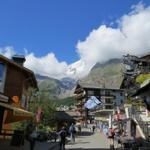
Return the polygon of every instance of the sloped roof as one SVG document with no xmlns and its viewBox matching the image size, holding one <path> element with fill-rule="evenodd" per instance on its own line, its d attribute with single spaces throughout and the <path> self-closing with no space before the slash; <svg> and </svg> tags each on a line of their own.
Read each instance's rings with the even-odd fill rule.
<svg viewBox="0 0 150 150">
<path fill-rule="evenodd" d="M 106 88 L 100 85 L 96 84 L 92 84 L 80 82 L 78 82 L 77 87 L 79 84 L 82 88 L 87 89 L 85 88 L 90 89 L 100 89 L 113 90 L 122 90 L 124 89 L 119 89 L 119 87 L 117 88 Z"/>
<path fill-rule="evenodd" d="M 76 120 L 72 117 L 74 116 L 72 116 L 66 112 L 64 111 L 57 111 L 55 115 L 56 118 L 54 118 L 58 121 L 74 121 Z"/>
<path fill-rule="evenodd" d="M 0 54 L 0 61 L 2 61 L 8 64 L 13 66 L 27 74 L 32 80 L 34 87 L 38 88 L 36 79 L 34 73 L 34 72 L 27 68 L 25 68 L 25 67 L 18 64 L 14 62 L 14 61 L 7 58 Z"/>
</svg>

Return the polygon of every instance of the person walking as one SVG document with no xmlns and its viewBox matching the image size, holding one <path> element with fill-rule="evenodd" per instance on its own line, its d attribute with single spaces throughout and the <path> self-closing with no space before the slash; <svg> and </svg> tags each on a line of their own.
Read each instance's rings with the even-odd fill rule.
<svg viewBox="0 0 150 150">
<path fill-rule="evenodd" d="M 59 133 L 60 139 L 60 150 L 65 150 L 66 139 L 67 133 L 64 126 L 63 126 Z"/>
<path fill-rule="evenodd" d="M 92 131 L 94 134 L 95 130 L 95 125 L 93 123 L 92 127 Z"/>
<path fill-rule="evenodd" d="M 114 149 L 114 140 L 115 132 L 113 128 L 111 128 L 113 127 L 109 128 L 108 133 L 108 137 L 110 140 L 110 148 L 113 149 Z"/>
<path fill-rule="evenodd" d="M 72 143 L 73 142 L 75 142 L 75 137 L 76 131 L 74 123 L 72 123 L 69 129 L 69 131 Z"/>
<path fill-rule="evenodd" d="M 80 135 L 81 133 L 81 125 L 78 125 L 78 131 Z"/>
<path fill-rule="evenodd" d="M 31 123 L 27 125 L 25 133 L 26 135 L 26 140 L 29 141 L 30 145 L 30 150 L 34 150 L 35 142 L 35 136 L 34 138 L 35 130 L 35 125 L 34 127 L 33 123 Z"/>
</svg>

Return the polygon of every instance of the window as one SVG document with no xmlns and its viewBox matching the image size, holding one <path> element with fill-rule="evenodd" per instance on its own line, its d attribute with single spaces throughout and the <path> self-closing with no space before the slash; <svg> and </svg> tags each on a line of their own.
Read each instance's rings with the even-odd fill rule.
<svg viewBox="0 0 150 150">
<path fill-rule="evenodd" d="M 93 96 L 94 95 L 94 91 L 90 90 L 87 91 L 88 95 L 89 96 Z"/>
<path fill-rule="evenodd" d="M 112 99 L 105 99 L 105 103 L 113 103 Z"/>
<path fill-rule="evenodd" d="M 24 109 L 26 106 L 26 96 L 24 95 L 22 95 L 21 104 L 21 105 Z"/>
<path fill-rule="evenodd" d="M 3 92 L 4 90 L 5 79 L 6 73 L 6 65 L 2 62 L 0 62 L 0 92 Z"/>
<path fill-rule="evenodd" d="M 95 90 L 94 93 L 94 95 L 98 96 L 99 94 L 100 96 L 100 91 L 99 90 Z"/>
<path fill-rule="evenodd" d="M 105 106 L 105 109 L 113 109 L 113 106 Z"/>
<path fill-rule="evenodd" d="M 120 103 L 123 104 L 123 100 L 121 98 Z"/>
<path fill-rule="evenodd" d="M 4 69 L 4 64 L 2 63 L 0 63 L 0 81 L 1 83 L 3 79 Z"/>
<path fill-rule="evenodd" d="M 120 96 L 123 96 L 123 94 L 124 93 L 120 92 Z"/>
<path fill-rule="evenodd" d="M 106 90 L 105 93 L 105 95 L 109 96 L 110 94 L 111 96 L 111 92 L 108 90 Z"/>
</svg>

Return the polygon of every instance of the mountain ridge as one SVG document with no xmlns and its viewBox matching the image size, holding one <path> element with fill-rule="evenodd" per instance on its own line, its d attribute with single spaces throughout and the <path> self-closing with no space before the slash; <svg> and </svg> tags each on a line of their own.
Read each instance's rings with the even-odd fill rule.
<svg viewBox="0 0 150 150">
<path fill-rule="evenodd" d="M 92 87 L 94 86 L 104 88 L 109 88 L 119 89 L 123 76 L 122 78 L 121 70 L 122 66 L 121 59 L 109 59 L 111 60 L 104 62 L 106 63 L 96 63 L 92 68 L 88 75 L 83 78 L 79 79 L 78 83 L 85 83 L 90 86 Z M 38 81 L 39 89 L 42 90 L 49 92 L 52 98 L 60 99 L 61 98 L 70 97 L 74 95 L 74 90 L 77 83 L 77 81 L 71 78 L 67 77 L 60 79 L 60 80 L 52 78 L 46 76 L 36 75 Z"/>
</svg>

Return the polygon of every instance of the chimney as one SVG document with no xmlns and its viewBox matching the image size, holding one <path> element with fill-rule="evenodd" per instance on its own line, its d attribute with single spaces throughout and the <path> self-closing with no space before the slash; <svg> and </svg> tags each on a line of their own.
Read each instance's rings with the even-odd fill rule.
<svg viewBox="0 0 150 150">
<path fill-rule="evenodd" d="M 13 61 L 19 65 L 23 66 L 25 61 L 26 61 L 25 57 L 22 55 L 14 55 L 12 58 Z"/>
</svg>

